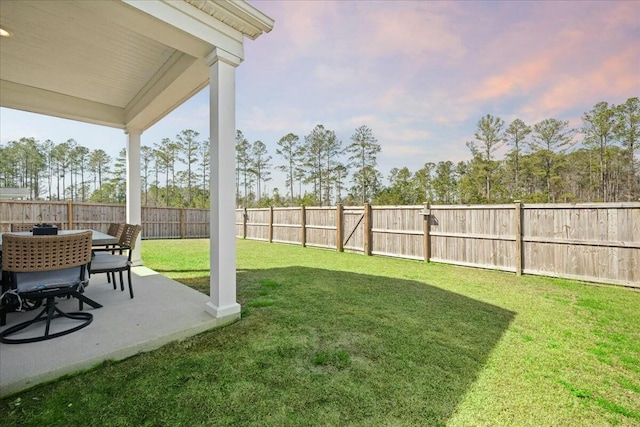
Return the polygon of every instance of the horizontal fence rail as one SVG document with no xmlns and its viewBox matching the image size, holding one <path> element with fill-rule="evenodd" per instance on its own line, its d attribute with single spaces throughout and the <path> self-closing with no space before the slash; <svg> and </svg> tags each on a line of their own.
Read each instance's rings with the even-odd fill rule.
<svg viewBox="0 0 640 427">
<path fill-rule="evenodd" d="M 621 285 L 640 288 L 640 203 L 536 204 L 513 203 L 498 205 L 455 205 L 381 206 L 277 207 L 235 210 L 235 231 L 237 237 L 268 242 L 284 243 L 371 255 L 387 256 L 501 270 L 521 274 L 531 274 Z M 124 205 L 64 202 L 30 201 L 0 201 L 0 232 L 10 231 L 10 223 L 33 222 L 61 223 L 64 229 L 93 229 L 106 232 L 111 222 L 125 222 L 126 214 Z M 208 209 L 142 207 L 142 239 L 209 238 L 209 213 Z"/>
</svg>

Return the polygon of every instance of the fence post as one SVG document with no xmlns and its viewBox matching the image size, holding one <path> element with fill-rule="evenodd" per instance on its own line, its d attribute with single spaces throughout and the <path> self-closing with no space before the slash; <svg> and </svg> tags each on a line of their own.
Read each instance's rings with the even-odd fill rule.
<svg viewBox="0 0 640 427">
<path fill-rule="evenodd" d="M 67 204 L 67 225 L 69 230 L 73 230 L 73 201 L 68 199 Z"/>
<path fill-rule="evenodd" d="M 364 253 L 365 255 L 370 256 L 372 251 L 372 230 L 371 203 L 364 203 L 364 221 L 363 225 Z"/>
<path fill-rule="evenodd" d="M 180 215 L 180 239 L 184 239 L 186 235 L 186 215 L 185 208 L 181 208 Z"/>
<path fill-rule="evenodd" d="M 522 275 L 522 203 L 519 201 L 515 201 L 515 211 L 514 215 L 515 223 L 515 263 L 516 273 L 518 276 Z"/>
<path fill-rule="evenodd" d="M 301 210 L 301 214 L 300 218 L 301 224 L 301 245 L 302 247 L 306 247 L 306 209 L 304 205 L 300 205 Z"/>
<path fill-rule="evenodd" d="M 343 206 L 340 202 L 336 206 L 336 219 L 335 217 L 336 225 L 336 248 L 338 252 L 344 252 L 343 242 L 344 237 L 343 218 Z"/>
<path fill-rule="evenodd" d="M 245 207 L 243 207 L 243 239 L 245 239 L 246 241 L 247 235 L 247 223 L 248 217 L 247 208 Z"/>
<path fill-rule="evenodd" d="M 424 262 L 430 262 L 431 251 L 430 230 L 431 217 L 430 208 L 430 204 L 428 203 L 424 203 L 423 220 L 423 230 L 424 236 L 423 236 Z"/>
<path fill-rule="evenodd" d="M 269 206 L 269 222 L 268 235 L 268 239 L 269 243 L 272 243 L 273 241 L 273 206 Z"/>
</svg>

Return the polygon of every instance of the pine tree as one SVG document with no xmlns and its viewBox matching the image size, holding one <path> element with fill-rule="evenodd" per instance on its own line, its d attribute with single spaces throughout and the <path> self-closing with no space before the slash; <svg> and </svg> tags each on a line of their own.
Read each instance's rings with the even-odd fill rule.
<svg viewBox="0 0 640 427">
<path fill-rule="evenodd" d="M 380 185 L 381 177 L 376 168 L 377 164 L 377 154 L 381 151 L 381 147 L 374 135 L 372 130 L 368 126 L 364 125 L 356 129 L 351 138 L 352 143 L 345 150 L 349 155 L 350 167 L 355 168 L 353 176 L 354 188 L 354 194 L 359 194 L 363 203 L 369 202 Z"/>
<path fill-rule="evenodd" d="M 505 140 L 512 148 L 508 155 L 512 159 L 514 174 L 514 180 L 511 193 L 512 197 L 519 197 L 521 192 L 520 184 L 519 180 L 521 152 L 526 142 L 526 138 L 532 131 L 531 127 L 526 125 L 521 119 L 515 119 L 505 131 Z"/>
<path fill-rule="evenodd" d="M 560 164 L 558 155 L 563 153 L 574 144 L 573 139 L 574 130 L 568 128 L 568 121 L 562 121 L 555 119 L 546 119 L 535 124 L 533 128 L 531 147 L 534 151 L 538 152 L 533 154 L 538 158 L 544 175 L 545 189 L 547 202 L 555 202 L 556 198 L 556 192 L 553 187 L 552 182 L 561 183 L 559 177 L 561 172 L 559 169 Z"/>
<path fill-rule="evenodd" d="M 300 144 L 299 137 L 293 133 L 289 133 L 281 138 L 277 143 L 278 147 L 276 150 L 276 154 L 282 157 L 284 161 L 284 164 L 278 165 L 277 168 L 285 173 L 285 183 L 288 187 L 290 200 L 293 205 L 294 199 L 294 184 L 301 170 L 300 165 L 303 155 L 303 148 Z"/>
</svg>

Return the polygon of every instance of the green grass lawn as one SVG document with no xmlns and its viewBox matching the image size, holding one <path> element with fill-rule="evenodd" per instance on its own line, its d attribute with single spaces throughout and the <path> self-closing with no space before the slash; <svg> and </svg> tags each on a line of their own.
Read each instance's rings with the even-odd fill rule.
<svg viewBox="0 0 640 427">
<path fill-rule="evenodd" d="M 639 426 L 640 418 L 640 292 L 614 287 L 587 285 L 578 282 L 419 262 L 358 255 L 278 244 L 238 240 L 238 297 L 243 308 L 241 321 L 121 362 L 106 363 L 89 373 L 83 373 L 0 400 L 0 425 L 111 426 L 200 426 L 313 426 L 317 425 L 380 426 L 448 425 L 453 426 Z M 180 240 L 142 242 L 144 264 L 194 288 L 208 293 L 208 240 Z"/>
</svg>

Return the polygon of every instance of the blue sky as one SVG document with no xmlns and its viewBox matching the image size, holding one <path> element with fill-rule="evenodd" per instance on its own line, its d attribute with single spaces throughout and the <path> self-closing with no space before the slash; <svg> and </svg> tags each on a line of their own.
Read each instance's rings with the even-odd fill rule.
<svg viewBox="0 0 640 427">
<path fill-rule="evenodd" d="M 276 21 L 273 31 L 245 44 L 245 60 L 237 70 L 237 126 L 251 142 L 263 140 L 277 164 L 276 142 L 290 131 L 304 138 L 318 123 L 334 131 L 346 146 L 356 127 L 368 125 L 383 147 L 378 159 L 379 168 L 385 177 L 391 168 L 407 166 L 413 172 L 428 162 L 468 160 L 471 156 L 464 142 L 472 140 L 478 119 L 488 113 L 501 117 L 508 123 L 518 117 L 529 125 L 550 117 L 569 121 L 572 127 L 581 126 L 580 116 L 601 100 L 617 104 L 640 94 L 640 1 L 618 1 L 480 2 L 324 1 L 252 1 L 254 5 Z M 114 157 L 126 144 L 123 131 L 7 109 L 0 109 L 0 143 L 28 136 L 60 143 L 72 138 L 91 149 L 102 148 Z M 143 145 L 152 145 L 185 129 L 197 130 L 203 139 L 208 137 L 208 92 L 207 88 L 142 135 Z M 284 187 L 277 173 L 269 187 Z"/>
</svg>

